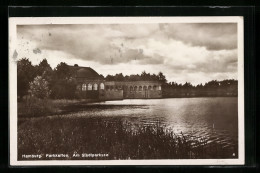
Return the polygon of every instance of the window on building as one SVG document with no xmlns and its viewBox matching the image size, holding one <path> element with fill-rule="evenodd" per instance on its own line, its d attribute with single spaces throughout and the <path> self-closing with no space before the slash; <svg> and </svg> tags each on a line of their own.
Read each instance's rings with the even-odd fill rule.
<svg viewBox="0 0 260 173">
<path fill-rule="evenodd" d="M 139 91 L 143 90 L 142 89 L 142 86 L 139 86 Z"/>
<path fill-rule="evenodd" d="M 131 85 L 130 87 L 130 91 L 133 91 L 133 87 Z"/>
<path fill-rule="evenodd" d="M 95 90 L 98 90 L 98 85 L 95 83 L 93 86 L 94 91 Z"/>
<path fill-rule="evenodd" d="M 100 89 L 103 90 L 104 90 L 105 87 L 103 83 L 100 84 Z"/>
<path fill-rule="evenodd" d="M 147 86 L 145 86 L 144 85 L 143 90 L 147 90 Z"/>
<path fill-rule="evenodd" d="M 151 90 L 153 88 L 150 86 L 148 86 L 148 90 Z"/>
<path fill-rule="evenodd" d="M 82 91 L 86 91 L 86 84 L 82 84 Z"/>
<path fill-rule="evenodd" d="M 153 89 L 154 90 L 156 90 L 156 86 L 154 84 Z"/>
<path fill-rule="evenodd" d="M 137 91 L 137 86 L 135 86 L 134 89 L 134 91 Z"/>
<path fill-rule="evenodd" d="M 159 84 L 158 89 L 159 90 L 161 90 L 161 86 Z"/>
<path fill-rule="evenodd" d="M 88 90 L 92 90 L 92 84 L 88 84 Z"/>
</svg>

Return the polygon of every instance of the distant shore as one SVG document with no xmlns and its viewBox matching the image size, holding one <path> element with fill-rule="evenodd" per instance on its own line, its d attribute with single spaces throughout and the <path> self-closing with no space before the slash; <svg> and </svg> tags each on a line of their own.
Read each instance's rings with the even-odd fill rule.
<svg viewBox="0 0 260 173">
<path fill-rule="evenodd" d="M 107 101 L 114 101 L 112 100 L 108 100 L 88 99 L 70 99 L 72 100 L 66 99 L 62 99 L 56 100 L 48 99 L 28 98 L 26 99 L 21 100 L 23 101 L 18 102 L 18 116 L 19 118 L 42 117 L 40 116 L 58 115 L 73 112 L 79 108 L 81 105 L 81 107 L 89 103 L 97 103 Z M 227 96 L 195 96 L 189 95 L 191 96 L 185 96 L 167 97 L 159 98 L 159 99 L 180 98 L 192 98 L 213 97 L 238 97 L 233 95 Z"/>
</svg>

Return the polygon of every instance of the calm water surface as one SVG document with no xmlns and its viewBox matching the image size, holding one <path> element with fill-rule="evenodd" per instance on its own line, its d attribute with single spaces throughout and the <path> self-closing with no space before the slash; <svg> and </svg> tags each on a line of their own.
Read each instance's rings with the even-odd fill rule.
<svg viewBox="0 0 260 173">
<path fill-rule="evenodd" d="M 109 101 L 85 105 L 81 105 L 79 111 L 62 116 L 70 117 L 95 118 L 102 117 L 107 121 L 118 121 L 118 120 L 132 124 L 133 128 L 136 125 L 149 125 L 158 123 L 166 128 L 171 130 L 177 134 L 181 133 L 206 138 L 209 142 L 214 141 L 221 143 L 225 147 L 237 148 L 238 134 L 238 108 L 237 97 L 221 97 L 217 98 L 181 98 L 159 99 L 150 99 L 145 100 L 139 99 L 134 99 L 115 101 Z"/>
</svg>

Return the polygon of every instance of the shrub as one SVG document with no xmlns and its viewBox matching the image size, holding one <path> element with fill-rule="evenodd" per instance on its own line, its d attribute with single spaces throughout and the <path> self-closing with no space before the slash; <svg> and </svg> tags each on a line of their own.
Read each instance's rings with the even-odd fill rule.
<svg viewBox="0 0 260 173">
<path fill-rule="evenodd" d="M 36 76 L 32 82 L 30 82 L 30 88 L 29 92 L 31 95 L 41 99 L 48 98 L 49 94 L 50 96 L 50 91 L 48 86 L 48 82 L 44 79 L 43 80 L 42 76 L 37 76 L 37 78 Z"/>
</svg>

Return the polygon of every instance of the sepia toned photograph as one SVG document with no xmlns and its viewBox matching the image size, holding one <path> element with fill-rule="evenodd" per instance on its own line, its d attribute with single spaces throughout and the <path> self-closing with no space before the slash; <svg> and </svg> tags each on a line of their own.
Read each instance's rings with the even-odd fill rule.
<svg viewBox="0 0 260 173">
<path fill-rule="evenodd" d="M 10 165 L 149 165 L 153 164 L 162 165 L 225 165 L 244 164 L 244 111 L 243 40 L 243 17 L 126 17 L 38 18 L 9 18 L 9 56 L 10 116 Z"/>
</svg>

